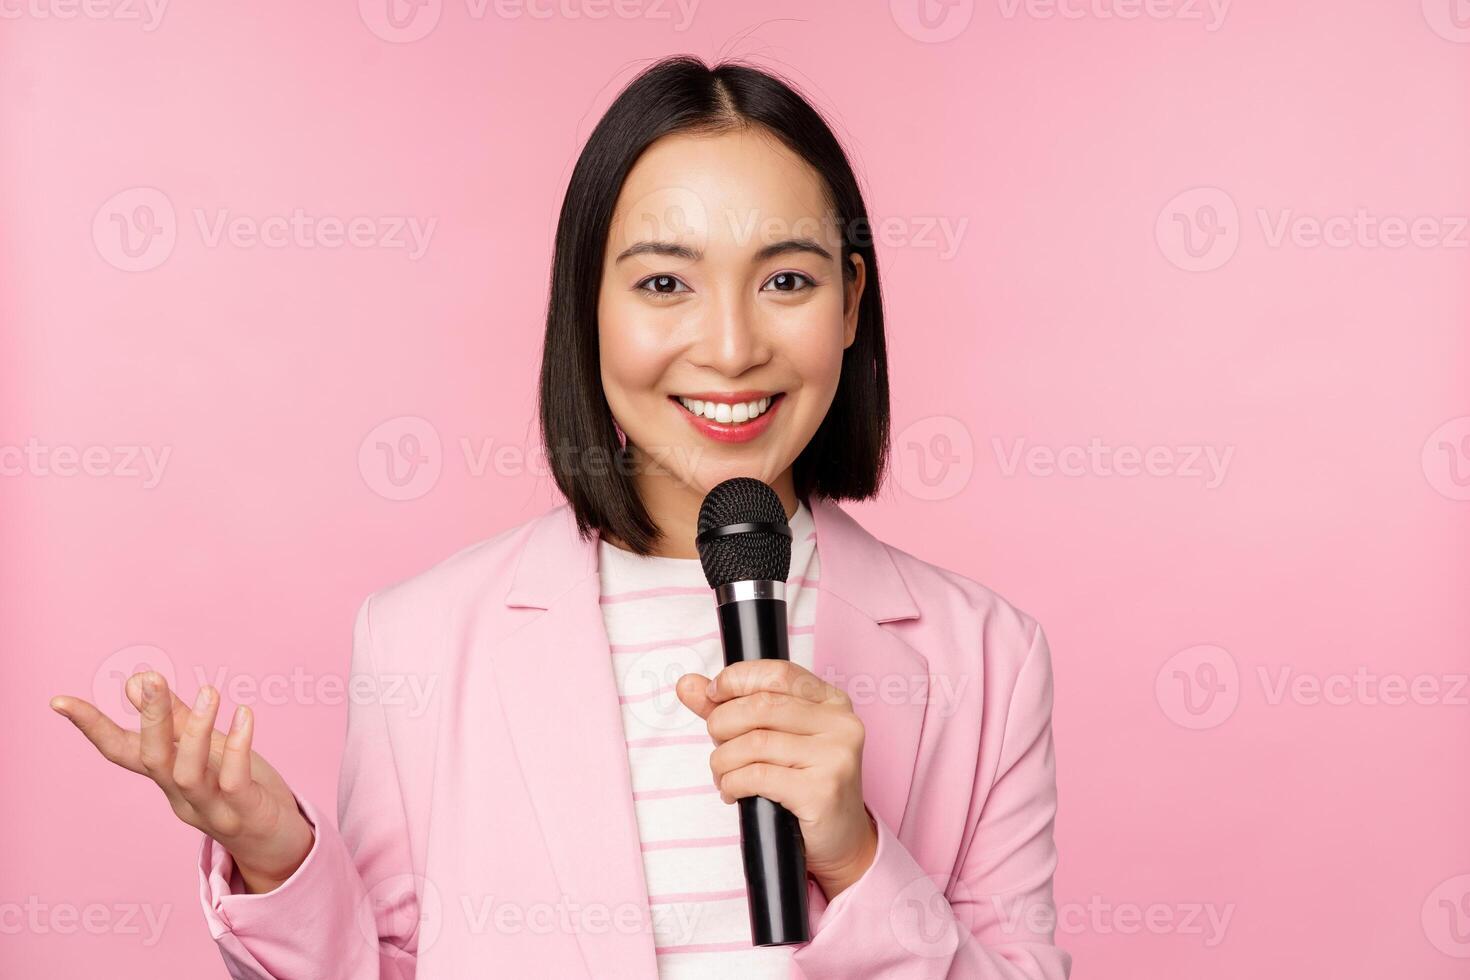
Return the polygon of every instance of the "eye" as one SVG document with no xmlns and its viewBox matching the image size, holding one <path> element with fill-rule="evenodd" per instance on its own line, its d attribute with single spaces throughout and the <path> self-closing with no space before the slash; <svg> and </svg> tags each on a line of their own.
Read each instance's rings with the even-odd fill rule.
<svg viewBox="0 0 1470 980">
<path fill-rule="evenodd" d="M 763 287 L 763 291 L 770 289 L 774 291 L 789 292 L 797 292 L 812 288 L 816 285 L 815 280 L 804 274 L 796 272 L 785 271 L 776 274 L 769 279 Z"/>
<path fill-rule="evenodd" d="M 640 281 L 635 288 L 640 291 L 661 296 L 673 294 L 680 291 L 690 291 L 688 287 L 676 277 L 667 275 L 655 275 Z"/>
</svg>

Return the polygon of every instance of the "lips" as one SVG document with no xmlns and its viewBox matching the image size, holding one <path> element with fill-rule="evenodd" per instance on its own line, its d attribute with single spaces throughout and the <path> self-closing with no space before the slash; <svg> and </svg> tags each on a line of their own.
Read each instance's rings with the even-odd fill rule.
<svg viewBox="0 0 1470 980">
<path fill-rule="evenodd" d="M 720 442 L 744 442 L 755 438 L 768 428 L 771 420 L 784 400 L 784 392 L 771 393 L 750 391 L 725 393 L 702 393 L 669 397 L 681 415 L 703 435 Z"/>
</svg>

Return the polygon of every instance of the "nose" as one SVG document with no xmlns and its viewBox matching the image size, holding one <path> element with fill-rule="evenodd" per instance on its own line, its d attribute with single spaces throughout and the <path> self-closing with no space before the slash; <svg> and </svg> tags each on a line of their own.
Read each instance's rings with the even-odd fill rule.
<svg viewBox="0 0 1470 980">
<path fill-rule="evenodd" d="M 753 310 L 739 296 L 727 295 L 709 303 L 701 313 L 695 340 L 689 351 L 689 358 L 695 365 L 712 369 L 727 377 L 736 378 L 769 361 L 772 355 L 766 331 Z"/>
</svg>

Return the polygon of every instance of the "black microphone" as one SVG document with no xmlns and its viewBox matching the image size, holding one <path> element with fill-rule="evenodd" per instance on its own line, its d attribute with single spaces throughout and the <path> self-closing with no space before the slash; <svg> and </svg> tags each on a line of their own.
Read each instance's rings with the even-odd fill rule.
<svg viewBox="0 0 1470 980">
<path fill-rule="evenodd" d="M 739 477 L 723 481 L 707 493 L 699 513 L 696 545 L 707 581 L 715 591 L 725 665 L 759 659 L 789 660 L 785 586 L 791 562 L 791 533 L 780 497 L 757 478 Z M 740 833 L 753 946 L 797 945 L 810 940 L 804 843 L 796 817 L 781 805 L 760 796 L 739 799 Z"/>
</svg>

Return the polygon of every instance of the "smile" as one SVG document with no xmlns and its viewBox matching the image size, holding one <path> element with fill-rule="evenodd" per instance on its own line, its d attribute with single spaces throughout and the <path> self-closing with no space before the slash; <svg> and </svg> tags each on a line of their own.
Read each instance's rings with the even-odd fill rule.
<svg viewBox="0 0 1470 980">
<path fill-rule="evenodd" d="M 701 393 L 701 397 L 678 395 L 669 399 L 680 407 L 682 415 L 704 435 L 721 442 L 741 442 L 755 437 L 767 428 L 776 410 L 784 400 L 784 392 L 767 393 L 757 392 L 735 392 L 727 394 Z"/>
</svg>

